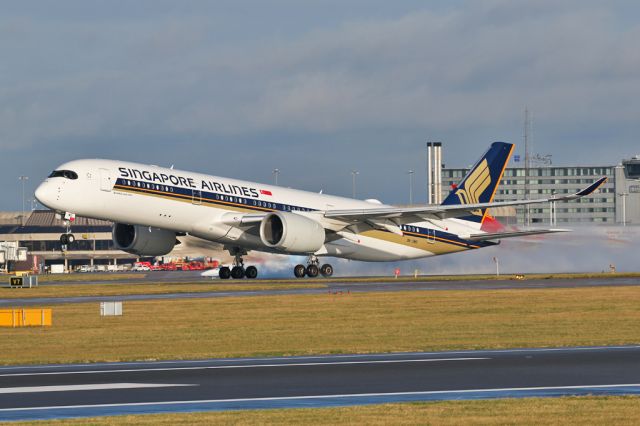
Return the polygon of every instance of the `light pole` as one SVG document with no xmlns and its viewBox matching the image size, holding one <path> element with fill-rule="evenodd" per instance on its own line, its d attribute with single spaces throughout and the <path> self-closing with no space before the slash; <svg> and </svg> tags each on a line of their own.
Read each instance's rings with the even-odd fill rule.
<svg viewBox="0 0 640 426">
<path fill-rule="evenodd" d="M 550 203 L 550 226 L 554 226 L 555 224 L 555 203 L 556 202 L 552 201 Z M 556 191 L 554 190 L 553 189 L 551 193 L 552 195 L 552 199 L 555 197 Z"/>
<path fill-rule="evenodd" d="M 409 205 L 412 205 L 413 203 L 413 180 L 414 170 L 409 169 L 407 173 L 408 173 L 409 177 Z"/>
<path fill-rule="evenodd" d="M 24 226 L 25 205 L 25 181 L 29 179 L 29 177 L 27 176 L 22 175 L 18 177 L 20 178 L 19 179 L 22 183 L 22 208 L 21 225 Z"/>
<path fill-rule="evenodd" d="M 360 171 L 354 170 L 351 171 L 352 177 L 352 195 L 354 199 L 356 196 L 356 175 L 358 175 Z"/>
<path fill-rule="evenodd" d="M 274 175 L 275 183 L 276 187 L 278 184 L 278 177 L 280 172 L 281 171 L 277 168 L 273 170 L 272 173 Z"/>
<path fill-rule="evenodd" d="M 622 199 L 622 222 L 624 227 L 626 227 L 626 197 L 630 194 L 628 193 L 624 192 L 622 193 L 618 193 L 618 194 Z"/>
</svg>

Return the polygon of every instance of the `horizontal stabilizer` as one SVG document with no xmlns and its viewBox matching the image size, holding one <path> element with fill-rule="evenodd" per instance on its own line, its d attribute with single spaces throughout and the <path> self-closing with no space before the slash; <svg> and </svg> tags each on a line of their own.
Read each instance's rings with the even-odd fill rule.
<svg viewBox="0 0 640 426">
<path fill-rule="evenodd" d="M 571 232 L 567 229 L 536 229 L 534 230 L 520 231 L 504 232 L 490 233 L 474 234 L 467 236 L 461 237 L 473 241 L 485 241 L 502 239 L 504 238 L 519 237 L 552 233 Z"/>
</svg>

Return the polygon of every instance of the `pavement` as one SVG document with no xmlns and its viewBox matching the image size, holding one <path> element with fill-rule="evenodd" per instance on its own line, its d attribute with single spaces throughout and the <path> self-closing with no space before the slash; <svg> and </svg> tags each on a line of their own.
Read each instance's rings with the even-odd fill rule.
<svg viewBox="0 0 640 426">
<path fill-rule="evenodd" d="M 524 397 L 550 397 L 570 395 L 640 395 L 640 346 L 620 346 L 439 352 L 264 358 L 216 359 L 174 361 L 0 367 L 0 421 L 64 418 L 132 414 L 280 408 L 346 406 L 395 402 Z"/>
</svg>

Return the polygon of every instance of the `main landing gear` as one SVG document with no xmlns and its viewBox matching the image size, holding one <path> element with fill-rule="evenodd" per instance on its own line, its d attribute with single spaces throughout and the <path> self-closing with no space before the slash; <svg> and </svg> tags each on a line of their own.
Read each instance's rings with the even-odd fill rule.
<svg viewBox="0 0 640 426">
<path fill-rule="evenodd" d="M 334 271 L 332 265 L 328 264 L 324 264 L 319 267 L 319 259 L 314 255 L 310 255 L 307 261 L 307 267 L 301 264 L 295 266 L 294 271 L 294 275 L 298 278 L 303 278 L 305 275 L 311 278 L 315 278 L 320 274 L 326 278 L 332 276 Z"/>
<path fill-rule="evenodd" d="M 243 261 L 242 256 L 247 254 L 247 252 L 243 250 L 238 248 L 233 249 L 229 250 L 230 254 L 234 255 L 233 268 L 225 267 L 221 267 L 219 273 L 219 277 L 222 279 L 230 279 L 228 278 L 239 279 L 245 278 L 251 279 L 255 279 L 258 274 L 258 269 L 254 266 L 249 266 L 245 268 Z"/>
</svg>

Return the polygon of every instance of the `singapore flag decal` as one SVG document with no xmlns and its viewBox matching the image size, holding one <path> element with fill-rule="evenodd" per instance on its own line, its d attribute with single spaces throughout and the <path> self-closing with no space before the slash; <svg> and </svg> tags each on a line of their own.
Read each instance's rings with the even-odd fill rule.
<svg viewBox="0 0 640 426">
<path fill-rule="evenodd" d="M 267 190 L 260 190 L 260 194 L 265 195 L 272 196 L 272 192 Z"/>
</svg>

